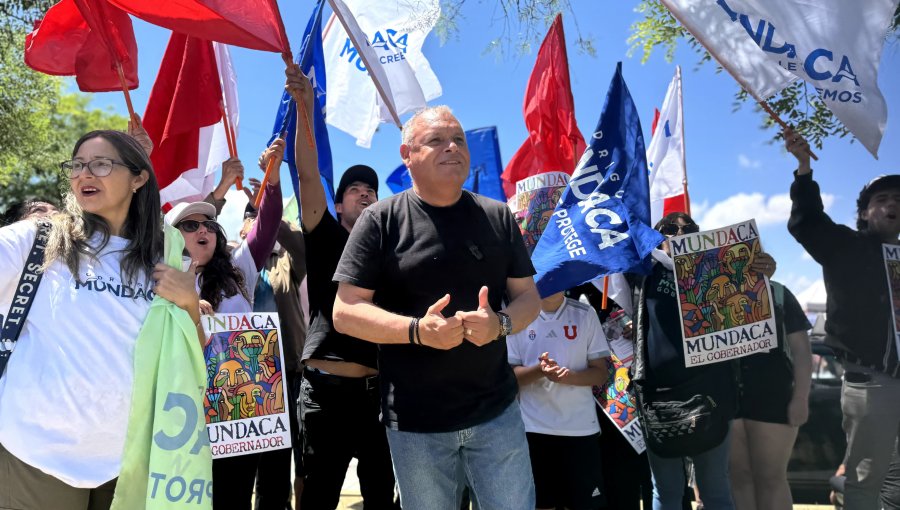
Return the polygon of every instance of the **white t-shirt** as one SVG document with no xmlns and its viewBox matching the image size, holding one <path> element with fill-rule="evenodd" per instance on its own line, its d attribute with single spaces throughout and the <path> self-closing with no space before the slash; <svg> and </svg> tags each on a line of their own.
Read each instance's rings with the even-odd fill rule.
<svg viewBox="0 0 900 510">
<path fill-rule="evenodd" d="M 561 366 L 576 371 L 587 369 L 589 361 L 609 356 L 609 347 L 596 314 L 589 306 L 567 297 L 556 313 L 547 313 L 542 310 L 537 319 L 523 330 L 507 337 L 508 360 L 511 365 L 530 366 L 539 364 L 539 356 L 545 352 Z M 553 382 L 543 377 L 537 381 L 520 388 L 519 401 L 526 431 L 561 436 L 585 436 L 600 432 L 591 388 L 587 386 L 575 386 Z"/>
<path fill-rule="evenodd" d="M 75 487 L 94 488 L 119 475 L 132 393 L 135 342 L 154 295 L 142 272 L 134 282 L 124 283 L 120 280 L 120 263 L 127 239 L 112 237 L 97 259 L 81 257 L 80 284 L 63 262 L 56 260 L 44 275 L 5 373 L 0 380 L 0 443 L 20 460 Z M 36 232 L 35 223 L 24 221 L 0 229 L 0 315 L 7 313 Z M 101 236 L 95 235 L 89 243 L 96 246 Z"/>
<path fill-rule="evenodd" d="M 232 264 L 243 273 L 245 292 L 252 298 L 259 276 L 259 272 L 248 245 L 244 240 L 232 253 Z M 248 313 L 253 311 L 252 306 L 252 302 L 245 298 L 243 294 L 239 292 L 232 296 L 223 298 L 218 307 L 215 313 Z M 200 294 L 199 274 L 196 281 L 196 291 Z"/>
</svg>

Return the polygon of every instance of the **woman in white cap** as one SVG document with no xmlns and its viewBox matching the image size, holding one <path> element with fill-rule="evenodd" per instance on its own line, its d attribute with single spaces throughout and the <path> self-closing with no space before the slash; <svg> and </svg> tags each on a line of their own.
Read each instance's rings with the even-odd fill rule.
<svg viewBox="0 0 900 510">
<path fill-rule="evenodd" d="M 23 317 L 8 317 L 5 327 L 23 323 L 16 346 L 0 382 L 0 508 L 75 510 L 104 509 L 110 506 L 121 466 L 134 376 L 134 344 L 156 293 L 186 310 L 199 323 L 198 298 L 191 275 L 158 263 L 163 255 L 163 234 L 159 190 L 148 155 L 133 137 L 117 131 L 96 131 L 85 134 L 75 145 L 71 160 L 61 163 L 61 169 L 71 180 L 63 211 L 53 215 L 44 253 L 31 249 L 39 228 L 33 221 L 20 221 L 0 230 L 0 314 L 5 313 L 12 303 L 30 308 Z M 32 297 L 17 296 L 17 288 L 35 288 Z"/>
<path fill-rule="evenodd" d="M 225 232 L 217 222 L 215 206 L 207 202 L 182 203 L 175 206 L 165 215 L 166 222 L 180 230 L 185 240 L 185 248 L 196 267 L 196 286 L 200 296 L 200 310 L 203 314 L 252 312 L 252 298 L 259 274 L 274 246 L 282 215 L 282 199 L 279 174 L 275 171 L 271 174 L 268 182 L 259 192 L 263 194 L 258 213 L 258 218 L 244 240 L 233 250 L 229 252 Z M 213 508 L 250 509 L 257 463 L 260 453 L 213 459 Z M 280 165 L 285 145 L 283 140 L 277 139 L 264 154 L 261 164 L 274 157 L 276 170 Z M 233 158 L 223 162 L 223 173 L 244 173 L 240 160 Z"/>
</svg>

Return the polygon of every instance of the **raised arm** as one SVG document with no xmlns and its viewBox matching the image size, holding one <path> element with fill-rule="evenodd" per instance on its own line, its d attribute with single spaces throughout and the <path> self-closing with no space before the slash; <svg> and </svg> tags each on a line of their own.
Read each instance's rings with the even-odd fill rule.
<svg viewBox="0 0 900 510">
<path fill-rule="evenodd" d="M 323 214 L 327 214 L 327 204 L 326 193 L 319 174 L 317 151 L 315 144 L 315 131 L 312 126 L 313 112 L 315 105 L 313 89 L 308 79 L 297 64 L 292 64 L 286 68 L 286 83 L 285 88 L 297 104 L 297 112 L 295 141 L 294 148 L 299 180 L 302 224 L 305 232 L 309 232 L 315 229 L 321 219 Z M 308 132 L 304 126 L 307 121 L 311 124 Z M 309 132 L 312 144 L 307 138 Z"/>
<path fill-rule="evenodd" d="M 269 158 L 276 158 L 274 171 L 270 174 L 268 182 L 260 191 L 263 195 L 258 212 L 257 219 L 246 238 L 246 242 L 258 270 L 262 269 L 275 243 L 278 232 L 283 210 L 279 168 L 283 157 L 285 142 L 280 139 L 276 139 L 264 154 L 263 163 L 268 163 Z"/>
<path fill-rule="evenodd" d="M 790 191 L 792 207 L 787 229 L 816 261 L 821 263 L 835 252 L 833 247 L 853 236 L 852 230 L 845 226 L 836 224 L 826 213 L 818 184 L 812 179 L 808 150 L 809 146 L 803 137 L 786 128 L 783 133 L 787 150 L 798 160 L 798 167 Z"/>
</svg>

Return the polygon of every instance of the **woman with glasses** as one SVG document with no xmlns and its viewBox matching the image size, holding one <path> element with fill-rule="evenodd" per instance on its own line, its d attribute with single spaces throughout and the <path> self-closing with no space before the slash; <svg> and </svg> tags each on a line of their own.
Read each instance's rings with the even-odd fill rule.
<svg viewBox="0 0 900 510">
<path fill-rule="evenodd" d="M 260 272 L 265 265 L 275 243 L 282 215 L 282 200 L 279 175 L 276 171 L 271 174 L 268 182 L 259 192 L 263 194 L 257 220 L 238 247 L 229 253 L 225 231 L 216 221 L 216 208 L 208 202 L 183 203 L 175 206 L 166 215 L 166 222 L 180 230 L 185 240 L 185 248 L 196 268 L 196 287 L 200 296 L 200 310 L 203 314 L 224 313 L 247 313 L 253 311 L 252 298 Z M 249 509 L 260 453 L 213 459 L 213 508 Z M 285 142 L 277 138 L 261 159 L 262 166 L 271 158 L 275 158 L 275 169 L 279 168 L 283 155 Z M 233 158 L 223 162 L 223 174 L 243 174 L 243 167 L 239 159 Z"/>
<path fill-rule="evenodd" d="M 638 298 L 634 301 L 637 342 L 634 381 L 644 398 L 651 398 L 659 390 L 661 399 L 664 390 L 696 384 L 702 380 L 702 386 L 716 389 L 719 399 L 717 411 L 729 419 L 734 416 L 738 390 L 733 365 L 727 362 L 717 363 L 689 368 L 685 366 L 682 335 L 682 322 L 674 277 L 674 264 L 667 239 L 653 254 L 653 268 L 648 276 L 629 275 L 630 282 Z M 734 510 L 728 474 L 729 444 L 727 435 L 717 445 L 691 457 L 696 473 L 696 482 L 704 507 L 709 510 Z M 648 453 L 653 483 L 653 510 L 681 510 L 686 484 L 685 457 L 666 457 L 656 454 L 648 442 Z M 658 222 L 655 228 L 668 238 L 698 232 L 700 228 L 689 215 L 682 213 L 671 213 Z M 769 275 L 774 271 L 774 260 L 766 254 L 758 254 L 751 266 L 751 271 L 760 271 Z"/>
<path fill-rule="evenodd" d="M 159 263 L 164 253 L 159 191 L 150 161 L 144 149 L 130 136 L 116 131 L 94 131 L 83 136 L 74 147 L 71 160 L 60 165 L 71 181 L 63 210 L 50 218 L 51 226 L 41 264 L 42 276 L 0 384 L 0 508 L 78 510 L 110 508 L 123 452 L 134 376 L 133 346 L 156 293 L 186 310 L 199 323 L 199 303 L 192 276 Z M 0 229 L 0 313 L 7 313 L 39 228 L 33 221 L 22 221 Z"/>
</svg>

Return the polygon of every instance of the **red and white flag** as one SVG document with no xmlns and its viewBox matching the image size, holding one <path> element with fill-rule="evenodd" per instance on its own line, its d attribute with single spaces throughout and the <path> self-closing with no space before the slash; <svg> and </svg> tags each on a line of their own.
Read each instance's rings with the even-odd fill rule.
<svg viewBox="0 0 900 510">
<path fill-rule="evenodd" d="M 180 202 L 203 200 L 215 187 L 214 174 L 229 154 L 220 104 L 225 97 L 229 118 L 236 134 L 238 125 L 238 105 L 236 89 L 236 78 L 231 62 L 227 46 L 173 32 L 150 96 L 143 120 L 144 126 L 155 145 L 151 158 L 161 191 L 161 202 L 171 207 Z"/>
<path fill-rule="evenodd" d="M 675 74 L 668 88 L 661 111 L 657 111 L 653 124 L 653 134 L 647 150 L 647 162 L 649 170 L 649 195 L 651 211 L 651 226 L 671 212 L 682 212 L 689 213 L 689 206 L 686 191 L 686 171 L 683 128 L 681 69 L 677 65 Z"/>
</svg>

